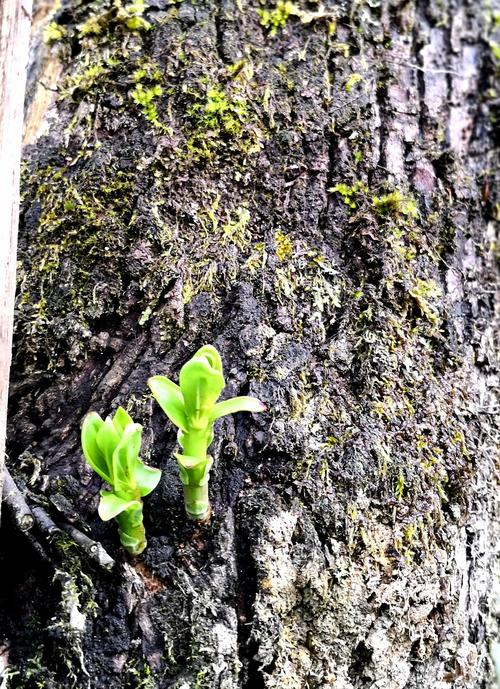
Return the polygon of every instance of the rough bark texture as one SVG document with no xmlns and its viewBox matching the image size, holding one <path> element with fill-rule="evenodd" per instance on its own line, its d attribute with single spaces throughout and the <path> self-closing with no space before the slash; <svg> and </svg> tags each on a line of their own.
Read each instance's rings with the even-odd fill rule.
<svg viewBox="0 0 500 689">
<path fill-rule="evenodd" d="M 23 109 L 30 28 L 29 22 L 31 6 L 31 2 L 26 2 L 25 6 L 14 0 L 3 0 L 0 4 L 0 178 L 2 182 L 2 196 L 3 217 L 0 227 L 1 244 L 0 249 L 0 503 L 2 494 L 9 385 L 9 375 L 11 360 L 16 277 L 16 262 L 19 208 L 19 175 L 23 121 Z"/>
<path fill-rule="evenodd" d="M 373 0 L 319 4 L 153 0 L 146 8 L 74 1 L 64 4 L 48 25 L 50 75 L 61 73 L 57 95 L 26 152 L 14 379 L 11 404 L 10 469 L 33 509 L 36 525 L 27 537 L 6 523 L 2 540 L 2 628 L 14 687 L 146 687 L 250 689 L 479 688 L 489 684 L 488 633 L 495 633 L 492 578 L 498 527 L 493 420 L 496 377 L 493 354 L 495 142 L 495 7 L 470 0 Z M 228 417 L 217 425 L 211 491 L 214 514 L 209 526 L 197 527 L 184 520 L 181 489 L 174 460 L 175 432 L 146 392 L 146 378 L 153 373 L 176 377 L 182 364 L 204 343 L 215 343 L 224 359 L 228 394 L 253 394 L 268 404 L 268 414 Z M 144 458 L 164 471 L 159 489 L 144 501 L 149 547 L 140 559 L 129 561 L 119 548 L 115 525 L 99 522 L 96 510 L 100 482 L 84 463 L 79 447 L 79 425 L 87 410 L 109 413 L 120 403 L 146 428 Z"/>
</svg>

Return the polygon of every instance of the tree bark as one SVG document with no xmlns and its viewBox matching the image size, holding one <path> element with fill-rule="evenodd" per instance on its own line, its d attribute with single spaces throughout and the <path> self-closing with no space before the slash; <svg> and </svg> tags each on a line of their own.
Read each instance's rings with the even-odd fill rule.
<svg viewBox="0 0 500 689">
<path fill-rule="evenodd" d="M 25 160 L 14 376 L 11 389 L 10 471 L 34 515 L 35 527 L 23 535 L 12 521 L 2 527 L 2 625 L 12 687 L 146 687 L 250 689 L 403 689 L 467 689 L 494 686 L 488 646 L 496 632 L 495 561 L 499 532 L 494 416 L 497 379 L 494 349 L 496 171 L 495 8 L 467 0 L 375 0 L 318 4 L 154 0 L 150 5 L 69 1 L 45 21 L 46 51 L 30 72 L 30 94 L 48 71 L 58 90 L 41 108 L 31 104 Z M 268 413 L 224 418 L 216 426 L 210 491 L 214 515 L 206 527 L 186 521 L 175 461 L 175 431 L 147 393 L 146 379 L 156 373 L 176 379 L 181 366 L 204 343 L 213 343 L 223 355 L 228 395 L 251 394 L 266 402 Z M 132 561 L 120 550 L 115 524 L 99 522 L 96 510 L 101 481 L 86 467 L 79 445 L 79 425 L 89 409 L 107 415 L 121 403 L 144 428 L 143 459 L 164 471 L 159 488 L 144 500 L 149 549 Z"/>
<path fill-rule="evenodd" d="M 23 109 L 26 67 L 28 56 L 31 2 L 21 3 L 14 0 L 4 0 L 0 5 L 0 177 L 3 186 L 2 203 L 4 214 L 2 225 L 0 255 L 0 503 L 2 497 L 5 442 L 13 328 L 13 319 L 16 279 L 15 275 L 19 210 L 19 175 L 23 121 Z"/>
</svg>

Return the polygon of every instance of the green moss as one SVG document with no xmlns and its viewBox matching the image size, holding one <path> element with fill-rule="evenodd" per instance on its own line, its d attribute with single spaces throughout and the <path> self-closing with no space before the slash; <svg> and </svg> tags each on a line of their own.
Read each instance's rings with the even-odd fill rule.
<svg viewBox="0 0 500 689">
<path fill-rule="evenodd" d="M 281 262 L 285 261 L 290 258 L 293 252 L 293 244 L 288 235 L 278 230 L 275 234 L 276 250 L 276 254 L 278 258 Z"/>
<path fill-rule="evenodd" d="M 235 218 L 230 220 L 228 223 L 223 226 L 223 231 L 226 238 L 233 243 L 240 249 L 244 249 L 249 245 L 250 239 L 250 235 L 247 228 L 250 220 L 250 213 L 247 206 L 242 206 L 235 209 Z"/>
<path fill-rule="evenodd" d="M 204 102 L 195 103 L 188 111 L 188 115 L 197 121 L 200 127 L 221 133 L 222 132 L 231 135 L 239 134 L 244 124 L 248 117 L 248 107 L 246 99 L 241 94 L 235 93 L 229 96 L 218 86 L 208 87 Z"/>
<path fill-rule="evenodd" d="M 53 672 L 47 668 L 47 665 L 43 647 L 40 643 L 35 649 L 32 655 L 25 659 L 20 665 L 18 669 L 11 671 L 10 676 L 14 680 L 15 686 L 21 689 L 27 688 L 42 689 L 46 689 L 49 683 L 56 688 L 57 686 Z M 6 678 L 10 677 L 7 669 Z"/>
<path fill-rule="evenodd" d="M 402 473 L 400 473 L 396 482 L 394 493 L 397 501 L 401 502 L 402 499 L 405 491 L 405 482 L 404 477 Z"/>
<path fill-rule="evenodd" d="M 344 203 L 351 209 L 356 209 L 358 205 L 356 198 L 359 194 L 368 192 L 367 186 L 362 181 L 357 181 L 351 185 L 340 183 L 328 189 L 329 192 L 335 192 L 340 194 Z"/>
<path fill-rule="evenodd" d="M 146 119 L 156 126 L 161 127 L 159 120 L 158 114 L 154 100 L 163 94 L 162 87 L 158 84 L 149 87 L 145 87 L 139 82 L 131 93 L 131 97 L 134 102 L 139 105 L 142 112 Z"/>
<path fill-rule="evenodd" d="M 418 215 L 418 208 L 416 202 L 412 197 L 404 195 L 400 190 L 396 190 L 387 194 L 379 196 L 373 196 L 372 200 L 375 211 L 382 216 L 391 214 L 394 215 L 401 214 L 416 218 Z"/>
<path fill-rule="evenodd" d="M 114 108 L 123 108 L 128 98 L 137 104 L 145 118 L 157 128 L 170 132 L 169 128 L 161 123 L 158 111 L 158 101 L 162 93 L 161 83 L 163 75 L 157 64 L 140 50 L 144 40 L 143 35 L 153 26 L 143 17 L 149 8 L 143 0 L 125 4 L 119 0 L 99 2 L 82 3 L 75 11 L 75 24 L 66 26 L 63 43 L 73 50 L 76 42 L 80 47 L 79 53 L 72 63 L 72 69 L 64 80 L 60 89 L 61 98 L 95 103 L 97 97 L 102 96 L 112 99 Z M 82 131 L 81 115 L 77 112 L 67 128 L 67 133 L 71 134 L 76 129 Z M 95 140 L 93 117 L 87 116 L 86 123 L 88 140 Z M 135 82 L 135 87 L 130 88 L 131 81 Z"/>
<path fill-rule="evenodd" d="M 196 677 L 196 681 L 194 687 L 194 689 L 202 689 L 206 686 L 205 684 L 206 670 L 202 670 L 197 673 Z"/>
<path fill-rule="evenodd" d="M 260 24 L 268 30 L 270 36 L 277 35 L 278 31 L 285 28 L 288 18 L 292 15 L 300 15 L 300 8 L 294 3 L 289 0 L 277 0 L 276 8 L 272 9 L 265 8 L 257 10 L 260 18 Z"/>
<path fill-rule="evenodd" d="M 353 73 L 347 80 L 345 84 L 344 88 L 347 93 L 350 93 L 356 84 L 360 83 L 363 79 L 362 75 L 358 73 Z"/>
<path fill-rule="evenodd" d="M 23 182 L 26 188 L 31 188 L 40 208 L 37 229 L 33 234 L 30 243 L 20 255 L 18 278 L 19 299 L 18 303 L 17 334 L 23 334 L 24 344 L 34 361 L 51 368 L 56 365 L 60 345 L 68 352 L 68 333 L 81 331 L 72 356 L 81 355 L 86 345 L 84 336 L 89 318 L 97 317 L 111 308 L 121 291 L 121 279 L 102 267 L 102 262 L 107 257 L 115 259 L 121 254 L 126 241 L 134 174 L 109 169 L 109 177 L 99 177 L 83 171 L 77 176 L 67 168 L 46 168 L 30 174 L 26 173 Z"/>
<path fill-rule="evenodd" d="M 293 94 L 296 88 L 296 85 L 293 79 L 289 76 L 288 63 L 284 61 L 277 64 L 275 68 L 279 74 L 282 82 L 288 93 Z"/>
<path fill-rule="evenodd" d="M 51 21 L 46 27 L 44 31 L 43 37 L 44 43 L 51 44 L 57 42 L 64 38 L 66 34 L 66 30 L 64 26 L 61 26 L 54 21 Z"/>
<path fill-rule="evenodd" d="M 188 135 L 187 148 L 195 159 L 203 158 L 209 160 L 215 159 L 224 148 L 236 149 L 248 156 L 262 149 L 262 132 L 260 124 L 250 110 L 244 84 L 237 83 L 225 88 L 218 84 L 207 85 L 205 93 L 194 92 L 190 94 L 194 101 L 187 110 L 191 131 Z"/>
<path fill-rule="evenodd" d="M 129 682 L 130 689 L 155 689 L 157 686 L 152 670 L 148 663 L 142 662 L 138 660 L 132 659 L 128 663 L 124 670 Z"/>
<path fill-rule="evenodd" d="M 77 26 L 78 34 L 79 38 L 84 38 L 88 36 L 100 36 L 114 29 L 118 26 L 133 32 L 140 31 L 145 31 L 151 29 L 151 24 L 144 19 L 143 15 L 148 7 L 143 0 L 136 0 L 129 4 L 124 5 L 120 0 L 114 0 L 113 4 L 109 9 L 97 14 L 92 14 L 83 22 Z"/>
<path fill-rule="evenodd" d="M 490 39 L 489 43 L 493 57 L 496 59 L 494 60 L 500 61 L 500 45 L 494 41 Z"/>
<path fill-rule="evenodd" d="M 438 287 L 435 281 L 431 279 L 425 280 L 417 278 L 412 287 L 410 288 L 409 293 L 414 299 L 423 316 L 433 325 L 438 325 L 440 321 L 438 313 L 435 308 L 431 305 L 431 301 L 438 299 L 441 295 L 441 291 Z"/>
<path fill-rule="evenodd" d="M 184 303 L 189 303 L 193 297 L 202 292 L 216 293 L 222 284 L 231 284 L 238 279 L 241 269 L 238 259 L 247 255 L 251 248 L 250 212 L 247 204 L 243 203 L 232 210 L 219 207 L 220 198 L 218 194 L 209 205 L 199 210 L 196 220 L 196 230 L 193 234 L 194 238 L 188 239 L 193 257 L 187 269 L 183 284 L 182 294 Z M 227 247 L 233 245 L 239 250 L 237 254 L 227 251 Z M 222 248 L 224 259 L 217 255 L 217 248 Z"/>
<path fill-rule="evenodd" d="M 363 154 L 359 149 L 355 149 L 353 153 L 354 160 L 357 165 L 361 163 L 363 160 Z"/>
<path fill-rule="evenodd" d="M 60 92 L 62 98 L 74 98 L 77 94 L 81 95 L 91 92 L 96 86 L 98 91 L 104 91 L 107 80 L 111 72 L 108 64 L 97 59 L 97 61 L 91 63 L 74 74 L 67 77 L 63 83 Z"/>
<path fill-rule="evenodd" d="M 282 233 L 278 233 L 275 251 L 279 264 L 274 271 L 274 292 L 279 303 L 286 304 L 293 314 L 297 307 L 297 300 L 301 299 L 301 306 L 308 317 L 310 323 L 314 322 L 318 314 L 332 314 L 340 305 L 340 299 L 343 287 L 342 282 L 335 277 L 335 271 L 330 262 L 322 254 L 302 240 L 293 243 L 291 248 L 291 240 Z M 255 256 L 255 265 L 258 265 L 258 256 Z M 300 328 L 297 328 L 297 337 L 300 337 Z M 253 271 L 253 263 L 249 268 Z"/>
</svg>

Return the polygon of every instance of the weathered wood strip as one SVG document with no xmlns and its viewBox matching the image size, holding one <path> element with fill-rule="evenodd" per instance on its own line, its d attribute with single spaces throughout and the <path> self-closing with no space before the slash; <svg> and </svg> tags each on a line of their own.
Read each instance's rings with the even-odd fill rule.
<svg viewBox="0 0 500 689">
<path fill-rule="evenodd" d="M 0 168 L 2 217 L 0 227 L 0 499 L 2 491 L 9 375 L 11 356 L 15 287 L 17 236 L 19 211 L 19 177 L 21 144 L 23 124 L 23 109 L 31 14 L 31 0 L 1 0 L 0 5 Z"/>
</svg>

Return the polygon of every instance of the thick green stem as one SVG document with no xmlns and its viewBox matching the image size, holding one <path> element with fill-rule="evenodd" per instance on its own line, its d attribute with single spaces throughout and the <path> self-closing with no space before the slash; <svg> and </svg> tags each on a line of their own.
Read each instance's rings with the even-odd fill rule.
<svg viewBox="0 0 500 689">
<path fill-rule="evenodd" d="M 184 484 L 183 487 L 185 507 L 188 517 L 196 521 L 203 521 L 207 520 L 211 512 L 208 490 L 208 481 L 203 485 L 194 485 Z"/>
<path fill-rule="evenodd" d="M 189 431 L 183 434 L 183 442 L 182 442 L 184 454 L 191 457 L 202 460 L 202 459 L 206 458 L 207 450 L 207 430 L 205 429 L 197 430 L 199 429 L 189 429 Z"/>
<path fill-rule="evenodd" d="M 121 543 L 126 550 L 132 555 L 138 555 L 143 552 L 147 544 L 143 520 L 142 502 L 139 506 L 131 507 L 120 514 L 116 518 L 119 528 L 119 534 Z"/>
<path fill-rule="evenodd" d="M 185 509 L 189 518 L 198 521 L 206 521 L 210 517 L 211 510 L 208 493 L 208 484 L 209 472 L 212 465 L 212 459 L 207 456 L 207 448 L 211 438 L 211 429 L 207 427 L 203 429 L 190 429 L 182 434 L 181 445 L 183 449 L 183 455 L 176 455 L 183 484 Z"/>
</svg>

